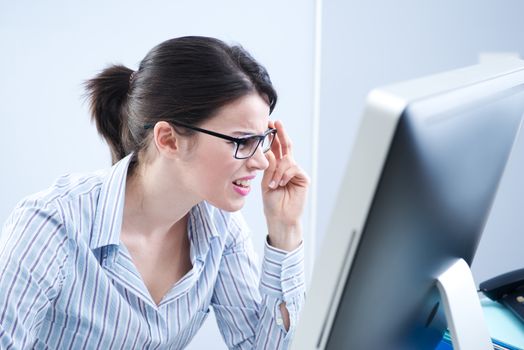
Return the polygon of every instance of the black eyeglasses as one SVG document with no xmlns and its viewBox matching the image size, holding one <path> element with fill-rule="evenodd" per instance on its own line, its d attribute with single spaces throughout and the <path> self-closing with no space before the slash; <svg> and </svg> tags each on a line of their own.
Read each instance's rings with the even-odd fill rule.
<svg viewBox="0 0 524 350">
<path fill-rule="evenodd" d="M 246 159 L 253 156 L 259 146 L 261 146 L 264 154 L 269 151 L 274 140 L 277 130 L 273 128 L 270 128 L 261 135 L 255 135 L 238 138 L 233 137 L 219 133 L 178 122 L 168 121 L 172 124 L 220 138 L 233 142 L 236 146 L 234 154 L 234 158 L 239 159 Z M 146 124 L 143 128 L 148 129 L 153 128 L 153 124 Z"/>
</svg>

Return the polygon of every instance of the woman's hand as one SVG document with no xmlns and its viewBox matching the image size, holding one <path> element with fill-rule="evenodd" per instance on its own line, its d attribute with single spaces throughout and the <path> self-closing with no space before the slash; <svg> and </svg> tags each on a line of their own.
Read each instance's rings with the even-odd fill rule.
<svg viewBox="0 0 524 350">
<path fill-rule="evenodd" d="M 269 233 L 269 244 L 277 248 L 288 251 L 294 250 L 302 242 L 302 234 L 300 226 L 300 217 L 303 211 L 309 183 L 309 178 L 305 173 L 296 163 L 293 157 L 291 141 L 284 129 L 283 124 L 279 121 L 274 122 L 270 121 L 269 128 L 276 128 L 277 132 L 270 151 L 265 154 L 270 164 L 265 171 L 262 181 L 262 191 L 264 207 Z"/>
</svg>

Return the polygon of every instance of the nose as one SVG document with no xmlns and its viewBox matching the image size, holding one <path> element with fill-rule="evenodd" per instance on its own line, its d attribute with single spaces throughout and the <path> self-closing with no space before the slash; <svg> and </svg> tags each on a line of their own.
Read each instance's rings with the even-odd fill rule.
<svg viewBox="0 0 524 350">
<path fill-rule="evenodd" d="M 259 146 L 253 155 L 253 156 L 248 159 L 247 162 L 248 167 L 259 170 L 263 171 L 268 168 L 269 164 L 269 162 L 263 152 L 262 147 Z"/>
</svg>

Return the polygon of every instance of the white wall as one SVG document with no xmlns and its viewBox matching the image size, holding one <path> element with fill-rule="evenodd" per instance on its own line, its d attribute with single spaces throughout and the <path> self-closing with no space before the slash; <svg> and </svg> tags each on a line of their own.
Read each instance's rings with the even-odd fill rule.
<svg viewBox="0 0 524 350">
<path fill-rule="evenodd" d="M 82 98 L 82 82 L 95 74 L 107 64 L 120 62 L 135 70 L 149 49 L 168 38 L 186 35 L 207 35 L 242 44 L 268 69 L 279 95 L 279 101 L 272 117 L 284 121 L 294 142 L 296 158 L 306 171 L 310 173 L 310 146 L 313 82 L 313 47 L 314 1 L 287 1 L 269 0 L 260 2 L 232 1 L 86 1 L 14 1 L 0 0 L 0 115 L 2 135 L 0 139 L 1 172 L 0 177 L 0 222 L 4 221 L 13 207 L 23 196 L 48 187 L 57 176 L 69 172 L 87 172 L 110 166 L 109 150 L 97 135 L 94 125 L 90 124 L 87 107 Z M 260 191 L 254 191 L 244 211 L 247 220 L 254 232 L 254 241 L 257 250 L 261 255 L 265 230 Z M 190 349 L 221 348 L 222 340 L 211 317 L 191 345 Z M 306 239 L 309 234 L 308 220 L 304 220 Z M 307 209 L 305 219 L 310 215 Z"/>
<path fill-rule="evenodd" d="M 524 22 L 521 17 L 524 12 L 524 2 L 516 0 L 502 1 L 474 0 L 432 0 L 428 1 L 406 0 L 392 1 L 382 0 L 354 1 L 332 0 L 323 2 L 322 32 L 322 67 L 320 115 L 320 136 L 318 178 L 318 236 L 321 241 L 326 229 L 360 118 L 366 93 L 374 87 L 465 66 L 477 64 L 480 52 L 517 52 L 524 58 Z M 477 282 L 509 270 L 523 267 L 522 248 L 524 241 L 522 218 L 524 203 L 524 140 L 519 140 L 514 156 L 502 184 L 473 264 L 474 276 Z"/>
</svg>

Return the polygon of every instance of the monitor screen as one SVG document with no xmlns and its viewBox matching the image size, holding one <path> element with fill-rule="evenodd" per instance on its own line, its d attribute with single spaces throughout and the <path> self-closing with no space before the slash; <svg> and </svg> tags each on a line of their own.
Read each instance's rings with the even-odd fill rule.
<svg viewBox="0 0 524 350">
<path fill-rule="evenodd" d="M 447 326 L 443 307 L 435 280 L 459 258 L 471 264 L 524 112 L 524 62 L 515 60 L 471 67 L 377 89 L 370 93 L 362 121 L 325 240 L 315 264 L 314 271 L 293 344 L 294 349 L 432 349 L 439 343 Z"/>
</svg>

